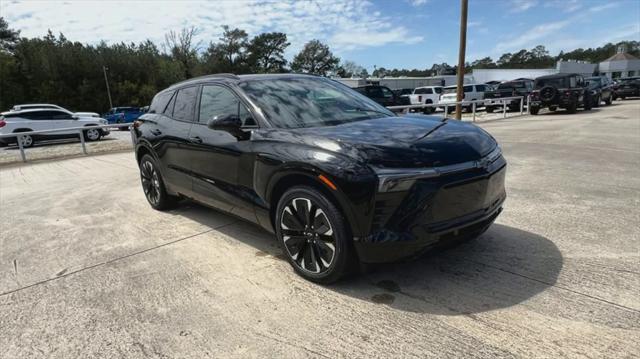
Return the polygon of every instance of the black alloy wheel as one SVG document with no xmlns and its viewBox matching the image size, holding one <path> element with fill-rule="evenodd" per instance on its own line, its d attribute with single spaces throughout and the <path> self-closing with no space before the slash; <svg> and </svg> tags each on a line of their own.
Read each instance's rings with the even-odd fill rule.
<svg viewBox="0 0 640 359">
<path fill-rule="evenodd" d="M 321 192 L 309 187 L 295 187 L 283 195 L 278 205 L 276 220 L 276 229 L 278 237 L 288 260 L 296 272 L 305 278 L 315 282 L 324 283 L 336 282 L 346 272 L 351 260 L 348 232 L 342 216 L 335 206 Z"/>
<path fill-rule="evenodd" d="M 144 155 L 140 162 L 140 173 L 142 186 L 145 196 L 149 203 L 154 209 L 163 210 L 171 208 L 176 203 L 176 198 L 167 194 L 161 175 L 157 169 L 155 162 L 150 155 Z"/>
</svg>

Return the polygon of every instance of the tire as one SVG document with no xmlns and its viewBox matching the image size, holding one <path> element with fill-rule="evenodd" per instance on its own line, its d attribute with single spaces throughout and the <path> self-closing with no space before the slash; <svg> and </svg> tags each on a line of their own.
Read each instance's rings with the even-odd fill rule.
<svg viewBox="0 0 640 359">
<path fill-rule="evenodd" d="M 352 247 L 352 237 L 348 226 L 343 216 L 337 208 L 326 196 L 316 189 L 305 186 L 296 186 L 284 193 L 277 205 L 275 219 L 276 234 L 285 255 L 290 264 L 299 275 L 306 279 L 316 283 L 327 284 L 335 282 L 348 272 L 355 262 Z"/>
<path fill-rule="evenodd" d="M 577 109 L 577 103 L 575 102 L 573 102 L 569 104 L 566 109 L 569 114 L 573 114 L 576 113 Z"/>
<path fill-rule="evenodd" d="M 16 145 L 20 145 L 18 143 L 18 141 L 21 141 L 24 148 L 28 148 L 32 147 L 35 143 L 35 141 L 32 136 L 28 135 L 24 135 L 24 136 L 16 138 Z"/>
<path fill-rule="evenodd" d="M 610 105 L 612 104 L 612 96 L 609 97 L 609 98 L 605 100 L 605 105 L 609 106 Z"/>
<path fill-rule="evenodd" d="M 101 131 L 97 128 L 93 128 L 84 131 L 84 137 L 86 141 L 96 141 L 100 139 L 102 135 Z"/>
<path fill-rule="evenodd" d="M 142 187 L 146 198 L 152 208 L 161 211 L 174 208 L 177 203 L 177 198 L 168 194 L 165 187 L 164 182 L 153 157 L 147 154 L 141 158 L 139 165 Z"/>
<path fill-rule="evenodd" d="M 434 108 L 432 107 L 427 107 L 423 108 L 423 113 L 426 114 L 432 114 L 434 112 Z M 425 104 L 429 104 L 428 105 L 432 104 L 432 102 L 428 102 Z"/>
<path fill-rule="evenodd" d="M 585 96 L 584 101 L 584 110 L 591 110 L 593 106 L 593 98 L 592 100 L 591 96 Z"/>
<path fill-rule="evenodd" d="M 486 106 L 485 109 L 487 113 L 493 113 L 495 109 L 494 107 L 490 106 Z"/>
<path fill-rule="evenodd" d="M 595 101 L 593 105 L 593 107 L 597 108 L 600 107 L 601 99 L 601 98 L 602 97 L 598 96 Z"/>
<path fill-rule="evenodd" d="M 530 114 L 533 115 L 538 115 L 540 108 L 535 106 L 532 106 L 529 110 Z"/>
<path fill-rule="evenodd" d="M 555 112 L 557 109 L 557 107 L 555 106 L 550 106 L 549 109 L 550 111 Z"/>
</svg>

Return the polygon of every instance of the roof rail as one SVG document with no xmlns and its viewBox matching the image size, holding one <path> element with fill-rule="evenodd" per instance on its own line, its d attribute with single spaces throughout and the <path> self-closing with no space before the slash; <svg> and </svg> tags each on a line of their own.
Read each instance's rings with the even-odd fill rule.
<svg viewBox="0 0 640 359">
<path fill-rule="evenodd" d="M 212 74 L 195 77 L 184 80 L 174 84 L 169 87 L 173 87 L 177 85 L 186 83 L 194 81 L 206 79 L 211 78 L 223 78 L 238 79 L 240 78 L 236 75 L 232 73 L 220 73 L 216 74 Z"/>
</svg>

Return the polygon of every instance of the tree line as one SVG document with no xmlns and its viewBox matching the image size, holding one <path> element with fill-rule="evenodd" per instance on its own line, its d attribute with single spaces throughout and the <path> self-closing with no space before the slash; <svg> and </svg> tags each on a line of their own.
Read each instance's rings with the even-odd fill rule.
<svg viewBox="0 0 640 359">
<path fill-rule="evenodd" d="M 94 46 L 71 41 L 62 34 L 56 36 L 50 31 L 42 38 L 24 38 L 0 16 L 0 110 L 8 109 L 15 104 L 40 102 L 57 104 L 78 111 L 106 111 L 109 107 L 104 75 L 108 78 L 114 106 L 146 106 L 159 90 L 184 79 L 211 73 L 269 73 L 300 72 L 326 76 L 337 75 L 343 77 L 370 76 L 366 69 L 351 61 L 342 61 L 334 55 L 328 46 L 318 40 L 310 40 L 290 62 L 283 56 L 290 45 L 286 33 L 270 32 L 249 37 L 245 30 L 224 26 L 220 39 L 204 44 L 196 40 L 199 34 L 195 27 L 166 33 L 163 44 L 158 45 L 149 40 L 137 44 L 129 43 L 108 44 L 103 41 Z M 465 71 L 475 68 L 530 68 L 553 67 L 558 59 L 569 59 L 599 62 L 614 54 L 618 45 L 625 45 L 629 53 L 640 56 L 640 43 L 636 41 L 626 41 L 616 44 L 610 43 L 598 48 L 579 49 L 552 57 L 543 45 L 532 49 L 504 54 L 495 61 L 489 57 L 467 63 Z M 395 69 L 375 68 L 372 76 L 430 76 L 456 73 L 457 67 L 442 63 L 423 69 Z"/>
</svg>

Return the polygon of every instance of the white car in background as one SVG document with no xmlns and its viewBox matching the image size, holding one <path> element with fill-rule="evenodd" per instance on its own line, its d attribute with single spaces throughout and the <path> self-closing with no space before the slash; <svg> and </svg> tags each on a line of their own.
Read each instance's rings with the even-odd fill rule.
<svg viewBox="0 0 640 359">
<path fill-rule="evenodd" d="M 422 86 L 414 89 L 413 93 L 409 97 L 411 105 L 438 104 L 439 102 L 440 96 L 442 92 L 442 86 Z M 433 107 L 425 107 L 422 111 L 425 113 L 431 113 L 436 109 Z"/>
<path fill-rule="evenodd" d="M 22 104 L 20 105 L 16 105 L 12 107 L 11 111 L 16 111 L 41 108 L 44 109 L 56 109 L 72 112 L 60 106 L 52 104 Z M 91 112 L 75 112 L 74 114 L 84 117 L 100 117 L 99 113 Z"/>
<path fill-rule="evenodd" d="M 23 109 L 4 112 L 0 114 L 0 135 L 3 135 L 22 132 L 61 129 L 60 131 L 37 135 L 27 135 L 21 136 L 21 142 L 24 147 L 32 147 L 37 140 L 78 137 L 78 130 L 63 130 L 69 128 L 102 125 L 108 124 L 106 120 L 98 117 L 80 116 L 63 109 L 51 108 L 37 108 L 35 109 Z M 95 141 L 109 134 L 109 130 L 98 128 L 89 128 L 83 132 L 85 140 L 90 141 Z M 2 137 L 0 140 L 0 145 L 6 145 L 16 143 L 16 137 Z"/>
<path fill-rule="evenodd" d="M 464 94 L 463 97 L 463 101 L 484 100 L 484 92 L 489 90 L 488 85 L 484 84 L 465 84 L 463 87 Z M 449 86 L 443 88 L 443 92 L 440 97 L 439 104 L 442 105 L 446 104 L 450 104 L 448 113 L 451 113 L 452 108 L 455 107 L 455 104 L 457 96 L 456 92 L 457 90 L 457 86 Z M 463 106 L 469 111 L 472 109 L 472 105 L 471 104 Z M 482 106 L 477 104 L 476 107 Z M 443 105 L 439 107 L 444 108 Z"/>
</svg>

